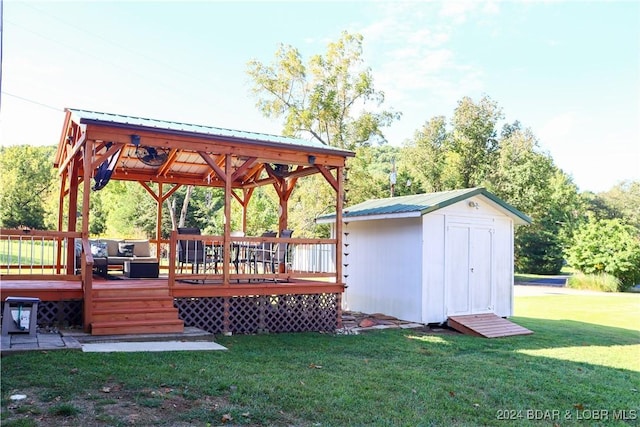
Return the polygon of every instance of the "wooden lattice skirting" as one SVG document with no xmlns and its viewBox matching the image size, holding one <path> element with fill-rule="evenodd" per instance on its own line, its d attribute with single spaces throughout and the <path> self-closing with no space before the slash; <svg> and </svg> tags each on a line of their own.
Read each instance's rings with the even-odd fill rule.
<svg viewBox="0 0 640 427">
<path fill-rule="evenodd" d="M 60 327 L 81 327 L 83 316 L 83 300 L 63 300 L 61 301 L 42 301 L 38 304 L 37 323 L 39 326 Z M 4 301 L 2 305 L 0 313 L 4 313 Z"/>
<path fill-rule="evenodd" d="M 316 331 L 333 332 L 337 329 L 339 308 L 339 294 L 287 294 L 283 295 L 272 295 L 233 297 L 184 298 L 175 299 L 175 305 L 178 309 L 180 318 L 185 321 L 185 326 L 194 326 L 212 333 L 222 333 L 227 332 L 238 334 Z"/>
<path fill-rule="evenodd" d="M 340 300 L 340 294 L 334 293 L 325 294 L 294 294 L 230 297 L 180 298 L 174 299 L 174 305 L 179 311 L 179 317 L 185 322 L 185 326 L 197 327 L 212 333 L 222 333 L 229 332 L 235 334 L 318 331 L 325 332 L 335 332 L 338 327 L 338 320 Z M 43 301 L 38 304 L 38 326 L 71 327 L 82 327 L 83 309 L 83 300 L 66 300 L 64 301 Z M 4 313 L 1 307 L 0 313 Z"/>
</svg>

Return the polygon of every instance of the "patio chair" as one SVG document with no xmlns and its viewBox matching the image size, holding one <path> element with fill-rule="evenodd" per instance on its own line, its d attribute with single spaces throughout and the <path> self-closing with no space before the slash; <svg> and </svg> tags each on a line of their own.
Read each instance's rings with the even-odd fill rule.
<svg viewBox="0 0 640 427">
<path fill-rule="evenodd" d="M 261 251 L 264 257 L 261 261 L 263 265 L 263 270 L 268 265 L 272 273 L 280 272 L 282 266 L 286 266 L 289 261 L 289 242 L 279 242 L 270 246 L 270 250 Z M 291 238 L 294 230 L 281 230 L 279 238 Z M 256 257 L 257 257 L 260 252 L 256 252 Z"/>
<path fill-rule="evenodd" d="M 247 253 L 244 243 L 240 242 L 233 242 L 231 246 L 231 263 L 235 265 L 236 274 L 239 274 L 240 264 L 244 264 L 248 262 Z M 242 231 L 232 231 L 230 234 L 231 237 L 244 237 L 245 233 Z"/>
<path fill-rule="evenodd" d="M 253 251 L 253 257 L 252 261 L 257 273 L 257 268 L 258 264 L 262 264 L 262 271 L 266 273 L 266 265 L 270 265 L 271 261 L 274 243 L 272 242 L 261 242 Z M 272 238 L 277 236 L 277 233 L 274 231 L 269 231 L 262 233 L 261 237 L 270 237 Z"/>
<path fill-rule="evenodd" d="M 199 266 L 200 264 L 204 265 L 202 269 L 206 271 L 207 263 L 212 262 L 217 273 L 217 257 L 208 256 L 204 244 L 201 240 L 178 240 L 178 259 L 181 273 L 184 264 L 191 264 L 192 268 L 192 274 L 198 274 Z M 183 228 L 177 228 L 178 234 L 189 235 L 200 235 L 201 233 L 200 228 L 185 227 Z"/>
</svg>

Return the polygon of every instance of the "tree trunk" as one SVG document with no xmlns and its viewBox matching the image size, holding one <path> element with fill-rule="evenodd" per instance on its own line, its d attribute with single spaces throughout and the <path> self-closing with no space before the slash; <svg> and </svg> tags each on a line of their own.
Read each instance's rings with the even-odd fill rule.
<svg viewBox="0 0 640 427">
<path fill-rule="evenodd" d="M 172 230 L 176 230 L 177 228 L 176 218 L 175 211 L 175 197 L 169 197 L 167 200 L 167 205 L 171 221 L 172 226 Z"/>
<path fill-rule="evenodd" d="M 187 213 L 190 200 L 193 190 L 194 186 L 192 185 L 188 185 L 190 186 L 187 186 L 186 192 L 181 211 L 180 216 L 178 227 L 184 227 L 186 220 Z"/>
</svg>

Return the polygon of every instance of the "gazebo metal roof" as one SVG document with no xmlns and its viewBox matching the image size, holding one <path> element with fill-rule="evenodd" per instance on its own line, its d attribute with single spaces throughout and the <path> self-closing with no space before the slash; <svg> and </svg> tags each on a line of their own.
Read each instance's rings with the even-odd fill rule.
<svg viewBox="0 0 640 427">
<path fill-rule="evenodd" d="M 206 126 L 76 109 L 67 109 L 67 117 L 55 162 L 56 166 L 64 165 L 76 152 L 77 134 L 93 143 L 92 169 L 96 169 L 107 160 L 115 161 L 111 179 L 145 182 L 162 182 L 178 184 L 217 187 L 223 187 L 226 156 L 230 155 L 233 172 L 232 188 L 249 188 L 269 184 L 275 177 L 296 178 L 320 172 L 326 175 L 328 171 L 345 166 L 345 158 L 353 156 L 353 152 L 326 146 L 316 141 Z M 151 166 L 142 162 L 137 154 L 140 147 L 151 147 L 164 153 L 166 161 L 159 165 Z"/>
<path fill-rule="evenodd" d="M 70 112 L 84 124 L 95 124 L 112 125 L 133 130 L 151 129 L 169 134 L 188 136 L 210 137 L 220 139 L 225 139 L 257 144 L 268 144 L 272 143 L 303 147 L 307 150 L 318 150 L 322 152 L 349 153 L 333 147 L 327 146 L 317 141 L 246 131 L 235 130 L 204 125 L 193 124 L 139 117 L 69 108 Z"/>
</svg>

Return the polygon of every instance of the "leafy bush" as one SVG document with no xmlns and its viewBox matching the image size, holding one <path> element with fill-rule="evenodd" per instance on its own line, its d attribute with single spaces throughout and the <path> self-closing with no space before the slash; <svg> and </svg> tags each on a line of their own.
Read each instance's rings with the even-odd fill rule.
<svg viewBox="0 0 640 427">
<path fill-rule="evenodd" d="M 578 273 L 569 277 L 567 280 L 567 287 L 575 289 L 580 289 L 593 290 L 607 292 L 616 292 L 620 287 L 620 280 L 613 276 L 605 273 L 589 274 Z"/>
<path fill-rule="evenodd" d="M 577 230 L 574 236 L 574 243 L 567 251 L 569 264 L 581 272 L 587 274 L 609 273 L 621 281 L 618 290 L 622 291 L 630 288 L 640 281 L 640 239 L 635 228 L 624 224 L 618 219 L 611 220 L 591 220 Z"/>
<path fill-rule="evenodd" d="M 526 227 L 521 227 L 516 231 L 515 252 L 515 270 L 519 273 L 527 273 L 545 275 L 550 275 L 559 274 L 563 266 L 564 256 L 561 241 L 557 233 L 551 231 L 538 224 Z"/>
</svg>

